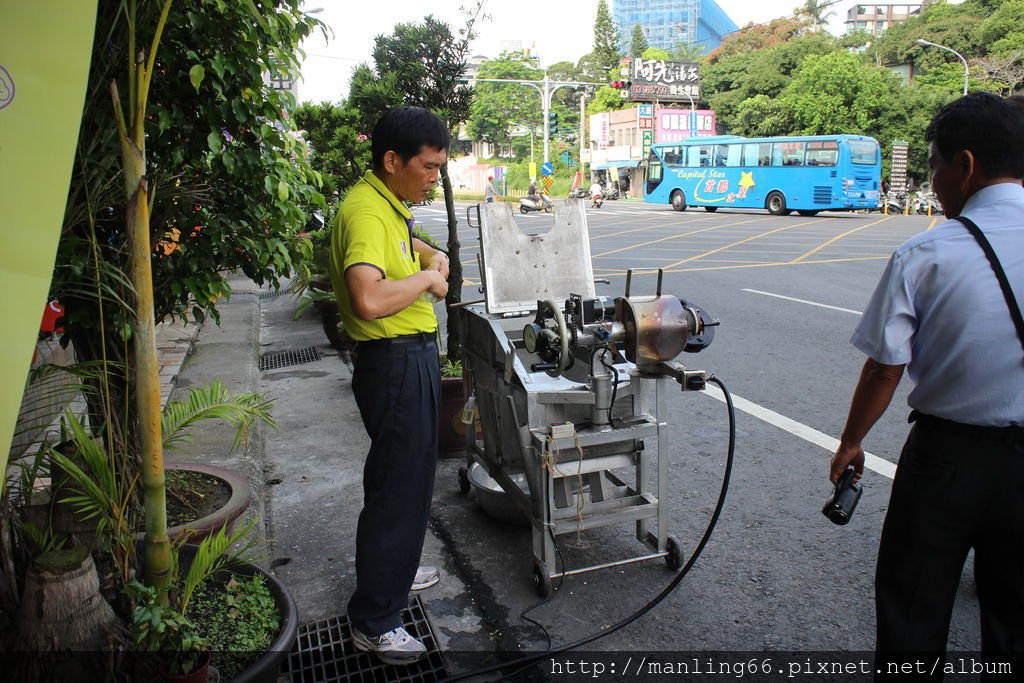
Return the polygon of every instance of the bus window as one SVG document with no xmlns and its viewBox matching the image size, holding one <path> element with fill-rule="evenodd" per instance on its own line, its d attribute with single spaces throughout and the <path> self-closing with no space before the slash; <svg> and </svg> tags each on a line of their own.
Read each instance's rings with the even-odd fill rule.
<svg viewBox="0 0 1024 683">
<path fill-rule="evenodd" d="M 737 144 L 729 145 L 729 151 L 727 158 L 726 165 L 730 167 L 738 167 L 742 165 L 742 145 Z"/>
<path fill-rule="evenodd" d="M 681 166 L 683 165 L 682 151 L 679 146 L 676 146 L 663 148 L 662 152 L 665 165 L 670 167 Z"/>
<path fill-rule="evenodd" d="M 708 156 L 710 152 L 710 146 L 704 145 L 691 145 L 684 148 L 687 157 L 686 162 L 686 167 L 699 167 L 708 165 Z"/>
<path fill-rule="evenodd" d="M 773 165 L 792 166 L 803 166 L 805 151 L 806 142 L 780 142 L 774 144 L 774 150 Z M 776 159 L 778 159 L 778 163 L 776 165 Z"/>
<path fill-rule="evenodd" d="M 742 166 L 771 166 L 771 143 L 752 143 L 742 145 Z"/>
<path fill-rule="evenodd" d="M 806 162 L 810 166 L 836 166 L 838 159 L 838 142 L 831 140 L 825 140 L 823 141 L 811 141 L 807 143 Z"/>
<path fill-rule="evenodd" d="M 713 152 L 710 165 L 717 167 L 725 167 L 728 155 L 730 145 L 716 145 Z"/>
<path fill-rule="evenodd" d="M 877 163 L 878 153 L 878 144 L 872 140 L 850 140 L 849 143 L 852 163 L 860 165 L 873 165 Z"/>
</svg>

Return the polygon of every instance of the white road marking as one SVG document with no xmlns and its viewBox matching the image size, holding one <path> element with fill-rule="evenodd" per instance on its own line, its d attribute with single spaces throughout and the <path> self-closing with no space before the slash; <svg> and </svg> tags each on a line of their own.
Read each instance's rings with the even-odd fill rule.
<svg viewBox="0 0 1024 683">
<path fill-rule="evenodd" d="M 741 291 L 767 296 L 824 308 L 859 315 L 863 312 L 854 310 L 805 300 L 753 289 L 742 289 Z"/>
<path fill-rule="evenodd" d="M 735 409 L 757 418 L 822 448 L 834 454 L 839 445 L 839 440 L 778 413 L 736 395 L 731 394 Z M 865 467 L 892 480 L 896 470 L 896 465 L 871 453 L 865 452 Z M 703 393 L 724 403 L 725 397 L 722 391 L 716 385 L 708 384 Z"/>
</svg>

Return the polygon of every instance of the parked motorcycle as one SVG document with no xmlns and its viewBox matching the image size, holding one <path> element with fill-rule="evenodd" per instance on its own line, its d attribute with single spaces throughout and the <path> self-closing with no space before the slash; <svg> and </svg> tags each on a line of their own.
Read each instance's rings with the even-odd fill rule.
<svg viewBox="0 0 1024 683">
<path fill-rule="evenodd" d="M 937 197 L 934 193 L 927 191 L 918 191 L 915 195 L 912 205 L 912 210 L 918 214 L 932 214 L 930 215 L 942 214 L 942 209 Z"/>
<path fill-rule="evenodd" d="M 609 200 L 615 200 L 619 199 L 620 195 L 619 191 L 614 184 L 605 187 L 603 194 L 603 198 Z"/>
<path fill-rule="evenodd" d="M 570 190 L 568 197 L 570 199 L 583 199 L 589 197 L 588 191 L 581 186 L 574 190 Z"/>
<path fill-rule="evenodd" d="M 529 195 L 521 198 L 519 202 L 519 208 L 521 213 L 525 215 L 532 211 L 542 211 L 548 213 L 552 212 L 553 202 L 546 194 L 542 193 L 538 195 Z"/>
<path fill-rule="evenodd" d="M 894 214 L 903 213 L 906 205 L 907 197 L 906 193 L 888 193 L 885 198 L 884 206 L 886 214 Z"/>
</svg>

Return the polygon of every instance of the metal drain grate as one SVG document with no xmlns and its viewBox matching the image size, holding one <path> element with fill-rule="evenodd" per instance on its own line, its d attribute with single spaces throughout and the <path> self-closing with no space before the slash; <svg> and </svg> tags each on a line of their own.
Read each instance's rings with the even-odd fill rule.
<svg viewBox="0 0 1024 683">
<path fill-rule="evenodd" d="M 275 290 L 271 289 L 269 290 L 260 290 L 258 295 L 258 299 L 262 301 L 265 300 L 273 299 L 288 293 L 287 289 L 279 289 Z"/>
<path fill-rule="evenodd" d="M 315 346 L 311 346 L 296 350 L 288 350 L 264 354 L 260 358 L 259 367 L 260 371 L 276 369 L 322 360 L 318 350 Z"/>
<path fill-rule="evenodd" d="M 281 671 L 293 683 L 337 683 L 355 681 L 374 683 L 409 681 L 428 683 L 445 678 L 447 674 L 442 656 L 425 615 L 420 599 L 414 595 L 407 609 L 402 611 L 403 625 L 410 634 L 420 640 L 427 648 L 427 654 L 416 664 L 398 667 L 384 664 L 373 654 L 356 651 L 351 641 L 350 625 L 346 616 L 332 618 L 299 626 L 295 644 Z"/>
</svg>

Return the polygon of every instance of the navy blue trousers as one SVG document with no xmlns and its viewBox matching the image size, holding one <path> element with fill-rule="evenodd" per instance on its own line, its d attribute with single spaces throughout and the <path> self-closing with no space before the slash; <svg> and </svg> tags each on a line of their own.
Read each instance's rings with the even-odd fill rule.
<svg viewBox="0 0 1024 683">
<path fill-rule="evenodd" d="M 396 344 L 385 341 L 358 344 L 354 356 L 353 392 L 371 444 L 363 472 L 364 506 L 359 516 L 356 543 L 357 589 L 349 601 L 347 610 L 351 624 L 365 634 L 375 636 L 401 626 L 400 611 L 408 605 L 408 594 L 418 566 L 429 517 L 437 458 L 437 435 L 440 400 L 440 371 L 436 341 Z"/>
<path fill-rule="evenodd" d="M 887 681 L 885 663 L 917 660 L 928 661 L 927 672 L 933 680 L 942 680 L 940 664 L 932 674 L 931 665 L 945 654 L 951 615 L 967 553 L 973 548 L 975 576 L 980 613 L 982 655 L 995 661 L 1018 660 L 1024 652 L 1024 428 L 977 428 L 922 416 L 912 429 L 900 458 L 880 543 L 876 575 L 877 642 L 876 661 L 883 673 L 875 678 Z"/>
</svg>

